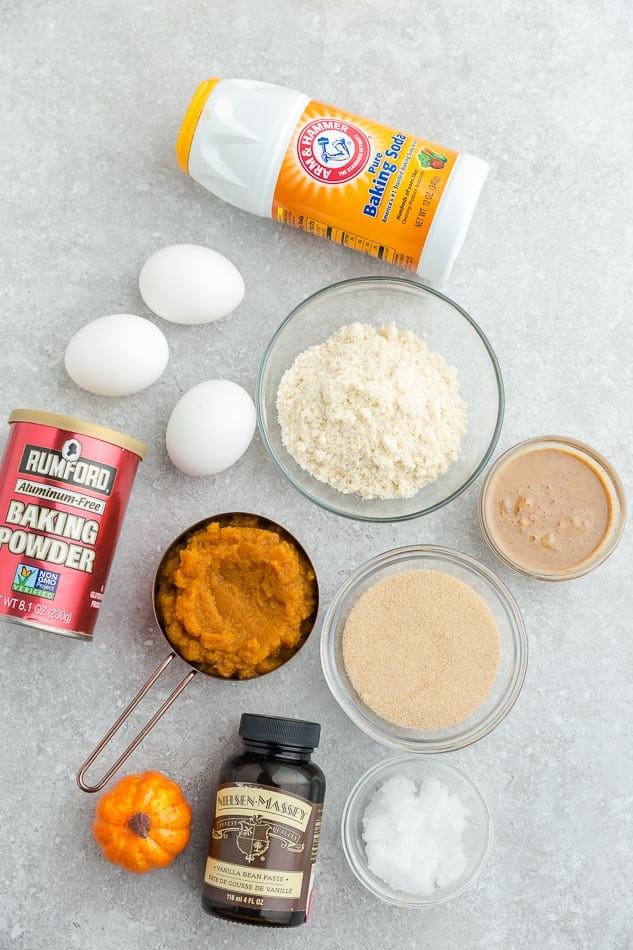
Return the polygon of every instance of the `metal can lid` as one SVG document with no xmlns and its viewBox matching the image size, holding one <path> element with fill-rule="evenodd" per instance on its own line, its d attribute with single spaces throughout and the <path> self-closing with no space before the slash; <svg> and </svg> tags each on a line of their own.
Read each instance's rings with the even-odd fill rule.
<svg viewBox="0 0 633 950">
<path fill-rule="evenodd" d="M 8 421 L 10 424 L 16 422 L 30 422 L 60 429 L 98 439 L 114 444 L 137 455 L 142 460 L 146 454 L 147 448 L 144 444 L 130 436 L 97 424 L 88 422 L 71 417 L 46 411 L 23 409 L 15 409 L 10 413 Z"/>
<path fill-rule="evenodd" d="M 294 719 L 244 713 L 241 717 L 239 731 L 241 738 L 281 745 L 313 750 L 319 745 L 321 726 L 317 723 Z"/>
</svg>

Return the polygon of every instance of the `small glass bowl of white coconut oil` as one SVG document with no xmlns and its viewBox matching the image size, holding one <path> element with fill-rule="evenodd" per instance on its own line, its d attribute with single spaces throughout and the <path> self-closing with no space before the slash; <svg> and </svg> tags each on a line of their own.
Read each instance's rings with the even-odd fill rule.
<svg viewBox="0 0 633 950">
<path fill-rule="evenodd" d="M 369 892 L 384 902 L 401 907 L 422 908 L 441 904 L 460 896 L 477 881 L 489 857 L 493 839 L 492 818 L 482 793 L 472 778 L 460 769 L 437 758 L 411 754 L 397 756 L 377 763 L 362 776 L 351 791 L 344 808 L 341 825 L 343 849 L 353 874 Z"/>
</svg>

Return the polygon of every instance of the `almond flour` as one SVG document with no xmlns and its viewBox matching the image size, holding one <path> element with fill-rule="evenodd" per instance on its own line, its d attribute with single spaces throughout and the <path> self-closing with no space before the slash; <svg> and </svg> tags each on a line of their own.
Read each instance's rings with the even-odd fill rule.
<svg viewBox="0 0 633 950">
<path fill-rule="evenodd" d="M 277 395 L 277 409 L 283 444 L 299 465 L 317 479 L 344 493 L 355 493 L 364 498 L 409 498 L 443 474 L 457 457 L 465 423 L 465 404 L 460 396 L 456 370 L 448 366 L 442 356 L 431 352 L 425 343 L 408 330 L 400 331 L 393 322 L 379 328 L 358 322 L 343 326 L 323 343 L 301 352 L 282 378 Z"/>
<path fill-rule="evenodd" d="M 411 729 L 441 729 L 466 719 L 485 699 L 493 685 L 500 659 L 500 641 L 496 621 L 483 599 L 469 585 L 450 575 L 435 571 L 418 570 L 391 575 L 379 581 L 365 592 L 355 604 L 346 622 L 342 642 L 344 664 L 354 689 L 369 708 L 392 724 Z"/>
</svg>

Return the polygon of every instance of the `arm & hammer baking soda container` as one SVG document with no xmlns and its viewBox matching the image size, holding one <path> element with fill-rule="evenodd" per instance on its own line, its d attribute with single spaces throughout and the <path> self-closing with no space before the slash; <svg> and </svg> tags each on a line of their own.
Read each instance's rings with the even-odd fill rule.
<svg viewBox="0 0 633 950">
<path fill-rule="evenodd" d="M 204 81 L 195 92 L 184 118 L 176 147 L 180 168 L 213 194 L 242 209 L 287 224 L 402 267 L 430 283 L 440 283 L 448 276 L 467 232 L 489 167 L 484 161 L 309 99 L 305 94 L 275 85 L 255 81 L 215 78 Z"/>
</svg>

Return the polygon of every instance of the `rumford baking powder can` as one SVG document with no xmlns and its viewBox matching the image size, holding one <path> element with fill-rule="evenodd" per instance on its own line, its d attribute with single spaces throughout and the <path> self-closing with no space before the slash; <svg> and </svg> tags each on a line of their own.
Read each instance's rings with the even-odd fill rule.
<svg viewBox="0 0 633 950">
<path fill-rule="evenodd" d="M 139 461 L 144 457 L 146 447 L 135 439 L 107 428 L 54 413 L 19 409 L 9 414 L 10 434 L 0 470 L 0 615 L 9 620 L 78 639 L 91 640 L 106 583 Z"/>
</svg>

